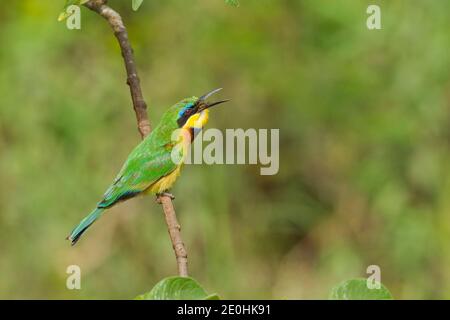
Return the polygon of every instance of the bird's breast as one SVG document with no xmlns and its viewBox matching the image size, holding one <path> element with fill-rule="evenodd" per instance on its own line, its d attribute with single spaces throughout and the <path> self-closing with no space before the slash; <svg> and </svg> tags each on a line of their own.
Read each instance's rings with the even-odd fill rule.
<svg viewBox="0 0 450 320">
<path fill-rule="evenodd" d="M 146 193 L 153 194 L 161 193 L 170 189 L 173 185 L 179 176 L 180 176 L 182 164 L 179 164 L 172 172 L 167 175 L 162 177 L 150 186 L 146 191 Z"/>
</svg>

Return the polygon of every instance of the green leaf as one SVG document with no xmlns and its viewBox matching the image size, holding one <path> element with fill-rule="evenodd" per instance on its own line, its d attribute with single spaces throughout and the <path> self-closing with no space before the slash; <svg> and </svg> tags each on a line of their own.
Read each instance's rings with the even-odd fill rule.
<svg viewBox="0 0 450 320">
<path fill-rule="evenodd" d="M 64 10 L 59 14 L 58 19 L 59 22 L 64 20 L 71 16 L 72 14 L 67 12 L 67 8 L 72 5 L 76 5 L 80 6 L 88 2 L 90 0 L 66 0 L 66 2 L 64 6 Z"/>
<path fill-rule="evenodd" d="M 238 7 L 240 6 L 238 5 L 240 5 L 238 0 L 225 0 L 226 3 L 233 6 Z"/>
<path fill-rule="evenodd" d="M 60 13 L 57 20 L 59 21 L 57 22 L 60 22 L 66 19 L 71 15 L 65 11 L 64 11 Z"/>
<path fill-rule="evenodd" d="M 190 300 L 220 300 L 219 296 L 215 294 L 208 295 L 206 291 L 202 288 L 198 282 L 192 278 L 188 277 L 180 277 L 176 276 L 166 278 L 157 283 L 150 292 L 141 295 L 135 298 L 135 300 L 181 300 L 185 299 Z"/>
<path fill-rule="evenodd" d="M 384 285 L 380 283 L 380 289 L 369 289 L 367 285 L 367 279 L 351 279 L 343 282 L 339 284 L 332 289 L 330 293 L 329 299 L 334 300 L 390 300 L 394 298 L 389 291 Z"/>
<path fill-rule="evenodd" d="M 132 9 L 135 11 L 137 11 L 141 5 L 143 1 L 144 0 L 132 0 Z"/>
</svg>

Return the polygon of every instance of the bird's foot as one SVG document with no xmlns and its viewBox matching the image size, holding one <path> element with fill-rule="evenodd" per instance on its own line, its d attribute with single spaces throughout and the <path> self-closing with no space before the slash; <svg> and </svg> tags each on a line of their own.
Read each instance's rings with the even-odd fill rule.
<svg viewBox="0 0 450 320">
<path fill-rule="evenodd" d="M 161 196 L 165 196 L 170 198 L 172 200 L 176 199 L 174 198 L 176 197 L 172 194 L 168 192 L 164 192 L 160 193 L 157 193 L 156 196 L 156 201 L 157 203 L 161 203 L 160 198 Z"/>
<path fill-rule="evenodd" d="M 168 192 L 163 192 L 157 195 L 160 196 L 166 196 L 172 199 L 170 200 L 174 200 L 175 198 L 175 197 L 172 193 Z"/>
</svg>

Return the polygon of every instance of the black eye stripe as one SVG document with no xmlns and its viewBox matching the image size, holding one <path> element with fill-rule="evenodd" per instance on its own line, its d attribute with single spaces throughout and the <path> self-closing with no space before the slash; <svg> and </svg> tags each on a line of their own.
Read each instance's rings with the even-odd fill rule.
<svg viewBox="0 0 450 320">
<path fill-rule="evenodd" d="M 186 110 L 182 115 L 177 121 L 177 122 L 180 128 L 181 127 L 187 122 L 187 121 L 191 114 L 191 110 Z"/>
<path fill-rule="evenodd" d="M 192 103 L 185 107 L 179 114 L 179 118 L 177 121 L 178 126 L 181 127 L 185 124 L 190 117 L 196 112 L 199 102 L 197 101 L 196 103 Z"/>
</svg>

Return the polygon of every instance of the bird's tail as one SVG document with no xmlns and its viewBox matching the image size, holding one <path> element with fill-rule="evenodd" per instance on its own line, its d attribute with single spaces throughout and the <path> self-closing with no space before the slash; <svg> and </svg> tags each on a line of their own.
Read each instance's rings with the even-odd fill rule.
<svg viewBox="0 0 450 320">
<path fill-rule="evenodd" d="M 84 232 L 101 216 L 104 210 L 104 208 L 97 208 L 91 212 L 88 216 L 83 219 L 67 238 L 67 239 L 71 241 L 72 246 L 76 244 L 76 243 Z"/>
</svg>

